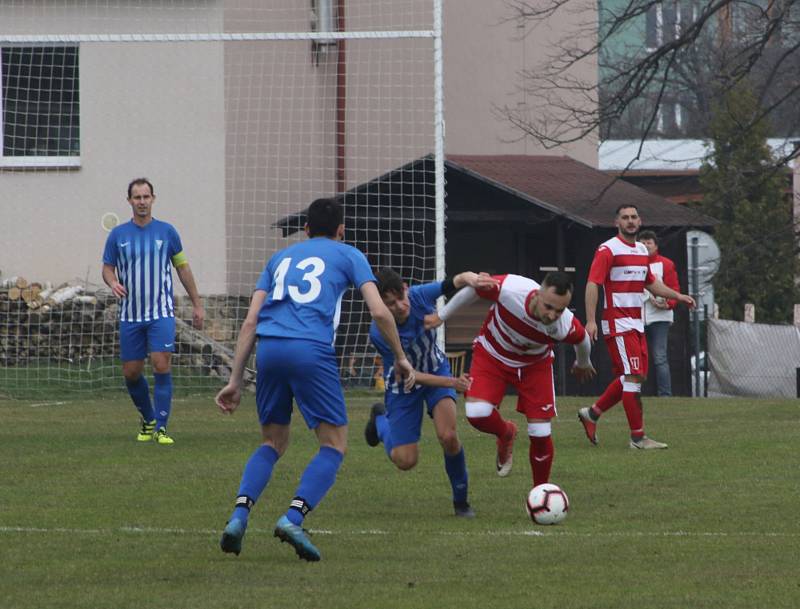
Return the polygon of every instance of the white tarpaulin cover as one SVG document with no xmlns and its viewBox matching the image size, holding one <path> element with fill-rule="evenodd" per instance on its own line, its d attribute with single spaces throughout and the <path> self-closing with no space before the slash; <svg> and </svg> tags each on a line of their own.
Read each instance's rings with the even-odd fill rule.
<svg viewBox="0 0 800 609">
<path fill-rule="evenodd" d="M 770 397 L 797 398 L 797 370 L 800 366 L 800 329 L 794 326 L 782 326 L 709 319 L 707 323 L 709 365 L 708 396 Z"/>
</svg>

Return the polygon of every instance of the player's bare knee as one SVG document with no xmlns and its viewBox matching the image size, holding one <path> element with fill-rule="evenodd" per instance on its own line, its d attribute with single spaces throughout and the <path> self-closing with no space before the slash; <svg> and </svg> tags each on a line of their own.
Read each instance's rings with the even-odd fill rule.
<svg viewBox="0 0 800 609">
<path fill-rule="evenodd" d="M 397 468 L 403 471 L 408 471 L 416 466 L 418 459 L 418 454 L 416 450 L 402 450 L 392 449 L 391 459 Z"/>
<path fill-rule="evenodd" d="M 133 383 L 139 379 L 143 372 L 144 363 L 139 361 L 127 361 L 123 362 L 122 369 L 123 375 L 126 380 Z"/>
<path fill-rule="evenodd" d="M 456 454 L 460 447 L 460 443 L 456 428 L 444 430 L 437 434 L 439 443 L 448 454 Z"/>
</svg>

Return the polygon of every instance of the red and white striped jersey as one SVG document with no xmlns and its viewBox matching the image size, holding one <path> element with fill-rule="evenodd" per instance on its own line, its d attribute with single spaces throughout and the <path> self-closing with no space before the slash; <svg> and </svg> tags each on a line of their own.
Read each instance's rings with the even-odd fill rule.
<svg viewBox="0 0 800 609">
<path fill-rule="evenodd" d="M 600 245 L 596 251 L 589 273 L 588 281 L 604 286 L 604 307 L 601 324 L 603 336 L 614 336 L 631 331 L 644 332 L 642 317 L 642 308 L 645 287 L 654 281 L 648 262 L 648 251 L 642 243 L 629 244 L 617 235 Z"/>
<path fill-rule="evenodd" d="M 538 283 L 526 277 L 510 274 L 494 276 L 500 283 L 498 287 L 485 290 L 475 290 L 479 296 L 495 303 L 489 311 L 480 332 L 473 342 L 480 344 L 494 357 L 510 367 L 518 368 L 538 362 L 546 358 L 553 358 L 552 345 L 559 341 L 577 345 L 584 339 L 585 328 L 569 309 L 565 310 L 559 319 L 551 324 L 545 324 L 528 314 L 529 302 L 540 287 Z"/>
</svg>

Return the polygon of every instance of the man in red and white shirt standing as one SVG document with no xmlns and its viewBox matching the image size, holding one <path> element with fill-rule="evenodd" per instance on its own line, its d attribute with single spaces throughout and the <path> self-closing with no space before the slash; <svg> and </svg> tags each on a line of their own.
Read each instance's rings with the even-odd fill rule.
<svg viewBox="0 0 800 609">
<path fill-rule="evenodd" d="M 573 288 L 570 277 L 561 271 L 546 274 L 541 285 L 528 278 L 513 274 L 496 276 L 498 286 L 484 289 L 463 288 L 434 317 L 438 323 L 448 318 L 457 308 L 481 298 L 494 302 L 473 345 L 472 361 L 470 370 L 471 384 L 466 393 L 466 414 L 471 425 L 481 431 L 496 436 L 497 448 L 496 470 L 499 476 L 508 476 L 512 466 L 513 443 L 517 433 L 517 425 L 501 416 L 498 409 L 508 385 L 514 386 L 518 393 L 516 410 L 526 416 L 528 434 L 530 441 L 529 456 L 534 486 L 548 482 L 554 454 L 551 432 L 551 419 L 556 416 L 552 346 L 558 341 L 574 345 L 578 357 L 572 372 L 582 382 L 594 376 L 595 372 L 590 360 L 591 343 L 582 324 L 567 307 L 571 299 Z"/>
<path fill-rule="evenodd" d="M 604 307 L 601 324 L 615 377 L 597 401 L 590 407 L 579 409 L 578 417 L 591 443 L 597 445 L 596 424 L 601 415 L 621 400 L 623 404 L 630 429 L 630 447 L 638 449 L 658 449 L 667 448 L 666 444 L 650 439 L 645 435 L 640 395 L 642 383 L 647 374 L 648 355 L 642 318 L 642 308 L 645 288 L 653 295 L 683 302 L 691 308 L 695 306 L 693 298 L 668 287 L 650 271 L 647 248 L 635 240 L 642 224 L 636 206 L 624 205 L 617 209 L 615 221 L 619 234 L 598 246 L 591 266 L 585 293 L 586 331 L 592 340 L 597 339 L 598 329 L 595 319 L 600 285 L 604 290 Z"/>
<path fill-rule="evenodd" d="M 643 319 L 649 352 L 652 358 L 653 367 L 655 371 L 657 397 L 668 397 L 672 395 L 671 388 L 671 376 L 668 358 L 668 336 L 670 327 L 674 320 L 673 308 L 678 304 L 676 300 L 650 296 L 649 292 L 645 291 L 644 300 Z M 665 285 L 676 291 L 680 291 L 679 281 L 675 265 L 673 261 L 659 253 L 657 236 L 653 231 L 645 230 L 639 233 L 638 240 L 645 245 L 649 254 L 649 267 L 652 274 L 663 281 Z"/>
</svg>

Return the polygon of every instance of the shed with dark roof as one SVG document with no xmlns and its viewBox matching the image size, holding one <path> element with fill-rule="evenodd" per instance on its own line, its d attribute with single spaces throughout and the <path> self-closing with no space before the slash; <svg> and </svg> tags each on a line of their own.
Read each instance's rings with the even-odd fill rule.
<svg viewBox="0 0 800 609">
<path fill-rule="evenodd" d="M 446 196 L 446 273 L 452 274 L 465 270 L 523 274 L 540 282 L 547 270 L 564 269 L 573 274 L 575 289 L 572 306 L 579 319 L 585 320 L 583 297 L 589 268 L 597 245 L 616 234 L 614 216 L 619 205 L 636 205 L 644 225 L 658 233 L 661 253 L 675 261 L 683 291 L 687 291 L 687 229 L 712 229 L 716 221 L 689 208 L 680 206 L 566 156 L 499 155 L 450 155 L 445 162 Z M 365 252 L 374 266 L 392 266 L 413 283 L 433 280 L 433 264 L 420 264 L 420 259 L 431 260 L 435 254 L 433 206 L 421 204 L 421 197 L 430 202 L 434 198 L 433 157 L 425 156 L 339 195 L 345 206 L 348 240 Z M 688 395 L 690 345 L 686 310 L 679 309 L 670 336 L 669 356 L 673 372 L 673 392 Z M 564 372 L 572 365 L 572 349 L 559 349 L 557 368 L 559 393 L 596 395 L 610 379 L 610 364 L 604 347 L 597 345 L 593 359 L 598 370 L 598 381 L 580 388 Z M 486 302 L 448 321 L 446 339 L 448 350 L 468 349 L 481 324 L 487 306 Z M 275 223 L 286 235 L 301 229 L 306 219 L 302 211 Z"/>
</svg>

